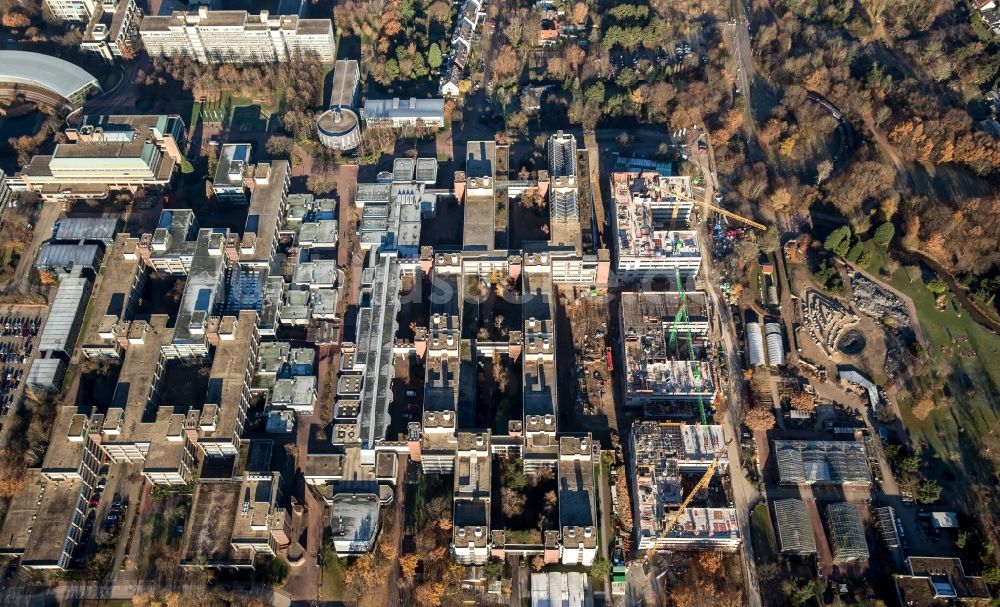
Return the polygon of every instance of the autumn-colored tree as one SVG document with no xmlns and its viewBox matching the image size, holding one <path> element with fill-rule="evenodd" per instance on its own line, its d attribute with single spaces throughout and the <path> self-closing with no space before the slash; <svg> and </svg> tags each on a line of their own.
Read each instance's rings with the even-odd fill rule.
<svg viewBox="0 0 1000 607">
<path fill-rule="evenodd" d="M 392 539 L 392 534 L 384 533 L 378 544 L 378 551 L 381 558 L 385 561 L 391 562 L 396 560 L 398 556 L 398 546 Z"/>
<path fill-rule="evenodd" d="M 501 487 L 501 504 L 503 515 L 510 518 L 518 516 L 523 513 L 527 498 L 523 493 L 507 487 Z"/>
<path fill-rule="evenodd" d="M 797 390 L 790 398 L 790 404 L 793 409 L 804 412 L 811 412 L 815 410 L 816 405 L 815 396 L 804 390 Z"/>
<path fill-rule="evenodd" d="M 544 496 L 544 509 L 547 511 L 555 511 L 557 506 L 558 502 L 557 494 L 555 490 L 551 490 L 546 492 Z"/>
<path fill-rule="evenodd" d="M 572 14 L 572 22 L 578 25 L 582 25 L 586 23 L 588 15 L 588 8 L 585 2 L 577 2 L 573 5 Z"/>
<path fill-rule="evenodd" d="M 586 58 L 586 53 L 583 49 L 573 43 L 567 47 L 564 53 L 566 61 L 574 72 L 579 70 Z"/>
<path fill-rule="evenodd" d="M 414 553 L 408 553 L 399 560 L 401 574 L 404 579 L 412 581 L 416 576 L 416 572 L 420 562 L 420 558 Z"/>
<path fill-rule="evenodd" d="M 331 176 L 324 173 L 311 173 L 307 179 L 307 188 L 312 192 L 319 195 L 328 194 L 336 188 L 336 180 Z"/>
<path fill-rule="evenodd" d="M 451 8 L 449 4 L 443 0 L 436 0 L 426 8 L 427 17 L 431 20 L 441 24 L 447 24 L 451 14 Z"/>
<path fill-rule="evenodd" d="M 138 56 L 139 48 L 139 43 L 137 39 L 135 42 L 127 43 L 123 42 L 118 45 L 121 56 L 124 61 L 130 61 L 134 59 Z"/>
<path fill-rule="evenodd" d="M 358 601 L 371 588 L 376 586 L 382 583 L 382 575 L 375 562 L 375 557 L 371 552 L 358 557 L 347 570 L 345 574 L 345 584 L 348 594 Z"/>
<path fill-rule="evenodd" d="M 722 564 L 722 557 L 721 553 L 713 551 L 703 551 L 698 554 L 697 561 L 697 567 L 706 574 L 710 576 L 715 576 L 720 572 Z"/>
<path fill-rule="evenodd" d="M 541 572 L 545 565 L 544 559 L 541 555 L 537 555 L 532 558 L 531 563 L 532 570 L 536 572 Z"/>
<path fill-rule="evenodd" d="M 421 607 L 439 607 L 441 604 L 445 589 L 445 585 L 440 582 L 426 582 L 417 586 L 415 593 L 415 597 L 417 604 Z"/>
<path fill-rule="evenodd" d="M 775 417 L 773 412 L 770 408 L 760 405 L 756 405 L 748 410 L 744 422 L 752 431 L 766 431 L 772 429 L 775 425 Z"/>
<path fill-rule="evenodd" d="M 930 394 L 924 394 L 914 404 L 911 411 L 915 418 L 921 421 L 925 420 L 934 410 L 936 406 L 934 399 Z"/>
<path fill-rule="evenodd" d="M 497 77 L 501 79 L 515 75 L 519 67 L 519 62 L 517 54 L 514 48 L 508 44 L 504 44 L 498 51 L 493 61 L 493 70 Z"/>
<path fill-rule="evenodd" d="M 13 10 L 3 15 L 2 20 L 2 26 L 13 29 L 19 29 L 29 27 L 31 22 L 28 16 L 22 12 L 17 10 Z"/>
<path fill-rule="evenodd" d="M 133 595 L 131 600 L 133 607 L 150 607 L 153 602 L 153 597 L 151 593 L 147 592 L 142 592 Z"/>
</svg>

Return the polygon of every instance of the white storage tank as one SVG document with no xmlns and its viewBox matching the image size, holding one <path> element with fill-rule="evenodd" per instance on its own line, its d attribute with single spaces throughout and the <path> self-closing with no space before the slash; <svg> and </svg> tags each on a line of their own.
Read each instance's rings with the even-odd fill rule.
<svg viewBox="0 0 1000 607">
<path fill-rule="evenodd" d="M 756 322 L 751 322 L 746 324 L 746 333 L 748 356 L 750 365 L 755 367 L 760 366 L 765 364 L 764 355 L 764 347 L 763 336 L 760 324 Z"/>
</svg>

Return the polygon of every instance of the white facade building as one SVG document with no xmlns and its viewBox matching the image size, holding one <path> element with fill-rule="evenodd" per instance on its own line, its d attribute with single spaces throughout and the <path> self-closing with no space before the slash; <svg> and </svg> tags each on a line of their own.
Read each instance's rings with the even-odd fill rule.
<svg viewBox="0 0 1000 607">
<path fill-rule="evenodd" d="M 187 56 L 203 63 L 250 63 L 283 62 L 301 56 L 313 55 L 326 64 L 335 60 L 335 40 L 331 21 L 327 19 L 302 19 L 296 16 L 272 16 L 266 10 L 255 16 L 243 11 L 211 11 L 202 5 L 197 12 L 187 13 L 178 11 L 169 16 L 154 16 L 143 19 L 140 29 L 140 35 L 147 51 L 151 56 Z"/>
<path fill-rule="evenodd" d="M 61 21 L 88 22 L 91 17 L 97 8 L 98 4 L 95 0 L 45 0 L 44 4 L 55 19 Z"/>
</svg>

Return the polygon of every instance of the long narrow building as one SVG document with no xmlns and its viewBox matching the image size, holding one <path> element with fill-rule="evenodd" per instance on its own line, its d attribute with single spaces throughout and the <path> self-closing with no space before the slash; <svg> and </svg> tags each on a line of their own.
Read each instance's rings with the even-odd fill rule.
<svg viewBox="0 0 1000 607">
<path fill-rule="evenodd" d="M 285 62 L 299 57 L 312 56 L 325 63 L 332 63 L 335 59 L 335 38 L 331 19 L 304 19 L 294 15 L 271 15 L 266 11 L 256 14 L 235 10 L 212 11 L 202 5 L 196 13 L 176 11 L 168 16 L 148 16 L 143 19 L 139 29 L 140 36 L 147 51 L 151 56 L 172 57 L 188 57 L 202 63 L 252 63 Z"/>
</svg>

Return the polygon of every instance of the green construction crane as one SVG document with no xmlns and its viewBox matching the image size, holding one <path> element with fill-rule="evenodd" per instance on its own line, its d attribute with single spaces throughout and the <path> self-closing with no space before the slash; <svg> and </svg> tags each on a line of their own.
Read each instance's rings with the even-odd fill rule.
<svg viewBox="0 0 1000 607">
<path fill-rule="evenodd" d="M 675 286 L 679 296 L 678 308 L 675 314 L 668 341 L 668 351 L 673 352 L 676 343 L 678 328 L 684 323 L 688 346 L 689 362 L 696 385 L 700 387 L 702 383 L 701 367 L 698 363 L 693 345 L 693 338 L 686 303 L 686 292 L 684 288 L 679 269 L 675 269 Z M 703 425 L 707 425 L 707 418 L 702 396 L 699 391 L 697 399 L 701 422 Z"/>
</svg>

